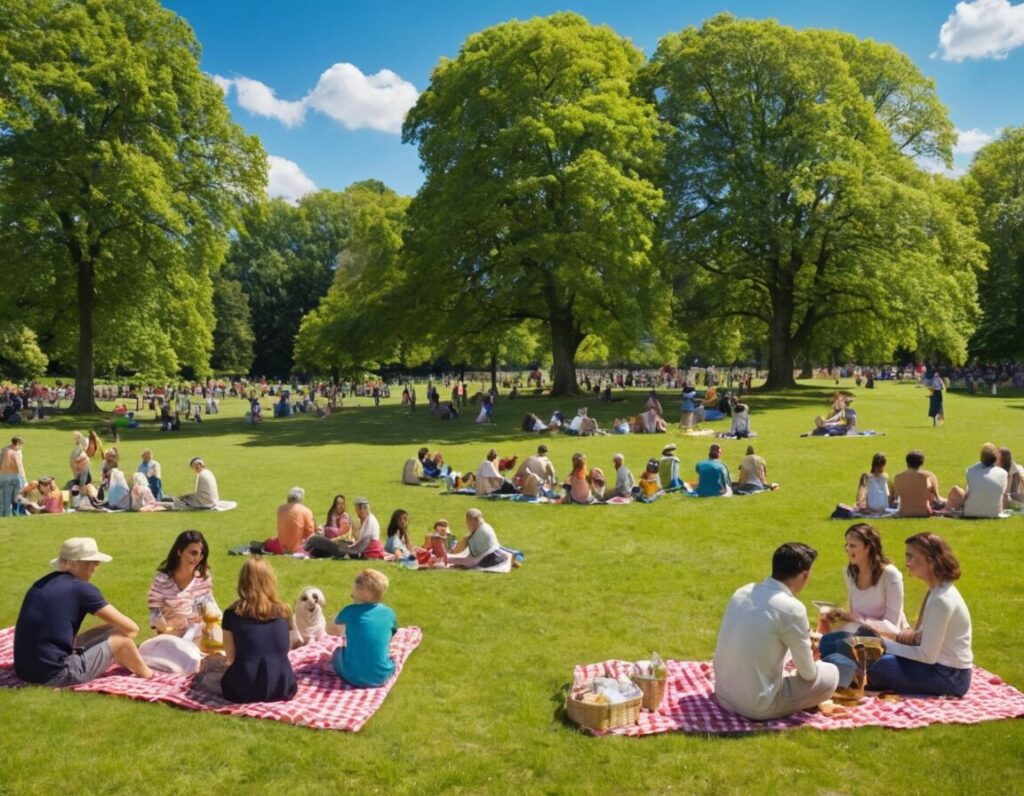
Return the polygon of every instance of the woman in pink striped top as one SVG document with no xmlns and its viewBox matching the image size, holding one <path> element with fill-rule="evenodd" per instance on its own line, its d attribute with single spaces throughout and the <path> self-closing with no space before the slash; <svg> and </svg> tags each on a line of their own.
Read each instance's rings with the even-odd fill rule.
<svg viewBox="0 0 1024 796">
<path fill-rule="evenodd" d="M 181 637 L 193 625 L 202 622 L 202 605 L 212 599 L 212 577 L 209 570 L 208 561 L 209 548 L 203 534 L 196 530 L 185 530 L 177 537 L 166 559 L 161 564 L 150 588 L 148 599 L 151 627 L 162 633 L 172 633 Z"/>
</svg>

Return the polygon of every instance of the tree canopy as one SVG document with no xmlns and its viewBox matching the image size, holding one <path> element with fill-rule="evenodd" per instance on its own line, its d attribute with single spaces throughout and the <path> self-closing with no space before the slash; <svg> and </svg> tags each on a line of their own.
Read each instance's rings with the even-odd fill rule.
<svg viewBox="0 0 1024 796">
<path fill-rule="evenodd" d="M 901 345 L 913 349 L 927 342 L 937 353 L 962 361 L 976 315 L 975 276 L 983 255 L 972 236 L 975 220 L 954 186 L 924 173 L 912 158 L 925 155 L 950 162 L 953 129 L 930 81 L 897 49 L 829 31 L 791 29 L 772 21 L 743 21 L 722 15 L 662 39 L 646 76 L 646 86 L 672 130 L 665 161 L 665 241 L 686 297 L 693 297 L 733 339 L 766 340 L 770 387 L 792 385 L 795 358 L 815 348 L 873 333 L 872 352 L 883 356 Z"/>
<path fill-rule="evenodd" d="M 598 335 L 611 349 L 627 349 L 646 337 L 670 354 L 674 342 L 669 329 L 671 298 L 653 256 L 656 217 L 662 206 L 661 192 L 651 179 L 661 154 L 660 127 L 653 106 L 632 89 L 644 59 L 638 49 L 605 26 L 593 26 L 577 14 L 561 13 L 548 17 L 500 24 L 469 37 L 454 60 L 442 59 L 405 123 L 402 139 L 418 145 L 427 180 L 409 207 L 407 236 L 408 282 L 438 315 L 457 322 L 450 332 L 485 333 L 488 328 L 511 329 L 524 319 L 542 322 L 551 338 L 553 390 L 560 394 L 575 391 L 575 355 L 587 335 Z"/>
<path fill-rule="evenodd" d="M 262 192 L 266 179 L 265 157 L 259 142 L 231 122 L 220 89 L 199 69 L 199 47 L 189 26 L 154 0 L 0 0 L 0 236 L 2 277 L 12 280 L 15 268 L 35 275 L 26 296 L 5 290 L 5 299 L 43 308 L 34 320 L 48 323 L 44 333 L 58 356 L 76 361 L 76 410 L 93 410 L 93 384 L 96 361 L 172 376 L 183 364 L 205 373 L 212 346 L 211 274 L 221 263 L 238 209 Z M 25 310 L 8 306 L 6 311 L 19 318 Z"/>
<path fill-rule="evenodd" d="M 972 346 L 975 353 L 991 359 L 1024 357 L 1024 340 L 1021 335 L 1024 324 L 1024 127 L 1006 128 L 996 141 L 988 144 L 977 153 L 969 172 L 968 185 L 981 202 L 981 238 L 989 248 L 988 270 L 981 277 L 980 288 L 984 317 Z"/>
</svg>

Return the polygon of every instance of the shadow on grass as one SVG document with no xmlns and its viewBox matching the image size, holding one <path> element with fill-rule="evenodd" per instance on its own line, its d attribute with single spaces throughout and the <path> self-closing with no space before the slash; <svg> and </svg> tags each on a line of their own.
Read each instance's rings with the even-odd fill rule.
<svg viewBox="0 0 1024 796">
<path fill-rule="evenodd" d="M 601 401 L 591 393 L 559 398 L 527 394 L 515 399 L 500 397 L 496 407 L 494 424 L 476 424 L 479 407 L 468 402 L 456 420 L 439 420 L 421 403 L 415 413 L 395 402 L 374 406 L 369 398 L 357 399 L 322 420 L 304 413 L 287 418 L 274 418 L 268 413 L 261 424 L 249 424 L 242 415 L 243 402 L 224 401 L 220 415 L 208 416 L 200 424 L 183 418 L 180 431 L 164 432 L 152 418 L 152 410 L 139 410 L 140 427 L 118 430 L 122 442 L 153 445 L 165 440 L 193 439 L 199 451 L 204 440 L 227 435 L 243 436 L 243 447 L 292 446 L 307 447 L 344 442 L 372 445 L 453 445 L 467 442 L 489 444 L 515 437 L 544 440 L 550 437 L 547 433 L 536 434 L 522 431 L 522 422 L 527 413 L 536 414 L 545 423 L 557 409 L 569 419 L 583 406 L 604 430 L 611 427 L 615 419 L 633 417 L 642 411 L 649 391 L 636 389 L 616 392 L 611 402 Z M 756 392 L 748 398 L 756 412 L 793 408 L 826 407 L 832 390 L 816 386 L 800 386 L 793 390 L 763 393 Z M 105 443 L 113 443 L 110 413 L 72 415 L 60 410 L 41 421 L 25 421 L 10 430 L 40 428 L 62 431 L 69 433 L 96 429 Z M 665 390 L 658 393 L 670 430 L 678 420 L 678 392 Z"/>
</svg>

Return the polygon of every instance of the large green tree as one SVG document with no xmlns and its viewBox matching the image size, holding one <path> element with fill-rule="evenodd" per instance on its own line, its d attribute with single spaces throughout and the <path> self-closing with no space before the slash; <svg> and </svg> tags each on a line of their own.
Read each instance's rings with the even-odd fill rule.
<svg viewBox="0 0 1024 796">
<path fill-rule="evenodd" d="M 969 172 L 968 183 L 981 202 L 981 236 L 990 249 L 987 271 L 981 277 L 980 293 L 984 317 L 971 346 L 973 352 L 990 360 L 1005 358 L 1019 359 L 1024 357 L 1024 274 L 1024 127 L 1006 128 L 997 140 L 985 146 L 977 153 Z"/>
<path fill-rule="evenodd" d="M 368 180 L 352 184 L 344 191 L 321 190 L 305 196 L 294 207 L 279 199 L 250 210 L 228 256 L 227 275 L 240 283 L 249 300 L 255 338 L 253 372 L 284 379 L 295 369 L 294 350 L 302 319 L 317 307 L 335 280 L 351 242 L 353 221 L 369 196 L 392 194 L 380 181 Z M 298 366 L 308 368 L 313 362 L 306 360 Z"/>
<path fill-rule="evenodd" d="M 793 385 L 795 357 L 842 335 L 874 334 L 889 352 L 899 344 L 915 349 L 925 342 L 950 359 L 962 358 L 976 316 L 975 273 L 981 260 L 970 211 L 959 213 L 956 190 L 922 172 L 913 159 L 924 156 L 949 162 L 954 130 L 931 82 L 897 49 L 830 31 L 797 31 L 772 21 L 744 21 L 724 15 L 663 38 L 649 68 L 647 87 L 673 131 L 666 151 L 665 190 L 669 205 L 664 227 L 667 251 L 678 267 L 677 284 L 731 335 L 738 329 L 752 342 L 763 340 L 768 353 L 769 387 Z"/>
<path fill-rule="evenodd" d="M 96 360 L 169 375 L 185 364 L 206 372 L 212 344 L 211 274 L 221 263 L 238 209 L 262 192 L 266 179 L 265 156 L 258 142 L 232 123 L 220 89 L 199 69 L 199 46 L 187 23 L 152 0 L 0 0 L 0 277 L 23 284 L 27 272 L 36 284 L 20 297 L 16 291 L 3 291 L 6 300 L 35 299 L 64 307 L 51 328 L 56 353 L 76 362 L 74 410 L 92 411 Z"/>
<path fill-rule="evenodd" d="M 410 280 L 425 307 L 457 323 L 454 332 L 476 333 L 482 321 L 512 330 L 522 320 L 538 319 L 550 334 L 554 393 L 575 391 L 575 356 L 584 338 L 594 333 L 613 350 L 625 350 L 647 337 L 669 353 L 673 344 L 666 327 L 672 298 L 650 253 L 662 197 L 651 176 L 660 156 L 660 126 L 653 106 L 632 89 L 644 59 L 637 48 L 605 26 L 594 26 L 578 15 L 561 12 L 550 17 L 504 23 L 469 37 L 454 60 L 444 59 L 432 73 L 430 83 L 406 118 L 402 140 L 418 144 L 426 180 L 410 207 L 407 246 Z"/>
<path fill-rule="evenodd" d="M 425 308 L 414 299 L 408 305 L 400 298 L 405 282 L 402 235 L 409 200 L 378 183 L 358 183 L 344 192 L 348 233 L 344 250 L 339 254 L 332 284 L 317 306 L 303 317 L 295 342 L 295 361 L 299 367 L 309 372 L 352 375 L 392 361 L 411 366 L 421 363 L 429 353 L 424 344 L 431 323 Z"/>
</svg>

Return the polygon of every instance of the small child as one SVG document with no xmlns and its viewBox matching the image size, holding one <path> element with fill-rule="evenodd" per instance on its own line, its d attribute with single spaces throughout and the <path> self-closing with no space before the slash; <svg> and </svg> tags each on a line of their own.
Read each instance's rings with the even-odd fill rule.
<svg viewBox="0 0 1024 796">
<path fill-rule="evenodd" d="M 335 618 L 331 634 L 346 637 L 345 645 L 337 649 L 332 656 L 332 666 L 341 679 L 354 686 L 369 688 L 382 686 L 392 675 L 396 666 L 389 656 L 390 639 L 397 631 L 396 615 L 391 608 L 379 603 L 389 586 L 388 577 L 376 569 L 365 569 L 356 576 L 352 592 L 353 604 L 347 606 Z"/>
</svg>

